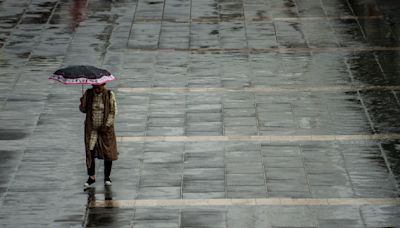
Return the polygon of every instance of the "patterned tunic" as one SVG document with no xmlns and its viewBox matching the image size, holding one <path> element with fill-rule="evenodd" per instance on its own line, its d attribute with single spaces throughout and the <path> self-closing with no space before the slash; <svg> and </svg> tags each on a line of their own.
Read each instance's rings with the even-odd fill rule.
<svg viewBox="0 0 400 228">
<path fill-rule="evenodd" d="M 98 131 L 99 127 L 103 125 L 104 106 L 102 98 L 102 93 L 98 94 L 94 93 L 92 111 L 93 127 L 90 136 L 90 150 L 93 150 L 97 141 L 98 135 Z M 114 93 L 110 90 L 111 94 L 110 93 L 111 106 L 110 113 L 106 120 L 105 126 L 109 127 L 110 126 L 114 123 L 115 116 L 117 113 L 117 106 Z"/>
</svg>

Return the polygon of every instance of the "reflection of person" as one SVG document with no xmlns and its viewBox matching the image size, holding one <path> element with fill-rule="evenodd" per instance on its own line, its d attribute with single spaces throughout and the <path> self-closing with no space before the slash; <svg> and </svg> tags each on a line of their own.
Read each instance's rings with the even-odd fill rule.
<svg viewBox="0 0 400 228">
<path fill-rule="evenodd" d="M 378 15 L 378 11 L 376 1 L 374 0 L 368 0 L 366 1 L 367 9 L 367 16 L 376 16 Z"/>
<path fill-rule="evenodd" d="M 110 177 L 112 165 L 112 161 L 117 160 L 118 158 L 116 139 L 114 128 L 114 121 L 117 110 L 117 106 L 115 96 L 113 92 L 105 88 L 105 84 L 93 85 L 93 88 L 86 90 L 85 94 L 80 99 L 80 104 L 79 108 L 81 112 L 86 113 L 85 128 L 85 140 L 86 162 L 89 177 L 87 181 L 84 185 L 84 189 L 89 188 L 94 184 L 96 179 L 95 174 L 95 158 L 104 160 L 104 184 L 107 186 L 111 185 L 111 181 Z"/>
<path fill-rule="evenodd" d="M 73 5 L 70 9 L 70 12 L 72 17 L 71 26 L 71 30 L 74 31 L 85 18 L 86 16 L 86 9 L 88 4 L 88 0 L 74 0 L 74 4 Z"/>
</svg>

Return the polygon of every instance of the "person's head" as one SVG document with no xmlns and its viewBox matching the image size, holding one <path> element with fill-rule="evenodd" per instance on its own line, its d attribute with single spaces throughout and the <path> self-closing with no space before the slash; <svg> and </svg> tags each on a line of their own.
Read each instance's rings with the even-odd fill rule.
<svg viewBox="0 0 400 228">
<path fill-rule="evenodd" d="M 104 82 L 103 84 L 95 85 L 93 85 L 93 89 L 95 93 L 102 93 L 106 84 Z"/>
</svg>

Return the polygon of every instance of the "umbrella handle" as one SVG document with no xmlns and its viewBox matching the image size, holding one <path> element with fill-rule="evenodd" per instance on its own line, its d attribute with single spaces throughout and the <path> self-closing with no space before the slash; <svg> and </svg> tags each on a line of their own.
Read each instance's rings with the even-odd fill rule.
<svg viewBox="0 0 400 228">
<path fill-rule="evenodd" d="M 83 83 L 82 86 L 82 96 L 84 94 L 83 87 Z"/>
</svg>

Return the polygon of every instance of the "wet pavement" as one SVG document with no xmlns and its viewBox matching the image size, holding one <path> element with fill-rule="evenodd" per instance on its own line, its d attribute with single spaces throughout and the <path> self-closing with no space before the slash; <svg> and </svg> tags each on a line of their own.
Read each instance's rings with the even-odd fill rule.
<svg viewBox="0 0 400 228">
<path fill-rule="evenodd" d="M 211 0 L 200 1 L 179 0 L 0 0 L 0 227 L 199 227 L 400 227 L 400 78 L 400 20 L 398 12 L 400 5 L 397 1 L 349 0 Z M 116 124 L 120 158 L 113 166 L 113 187 L 102 186 L 102 163 L 98 168 L 98 182 L 95 189 L 84 192 L 82 186 L 86 178 L 83 148 L 83 116 L 77 108 L 82 91 L 81 86 L 65 86 L 46 80 L 56 69 L 71 64 L 90 64 L 109 69 L 119 79 L 107 85 L 116 92 L 119 112 Z"/>
</svg>

